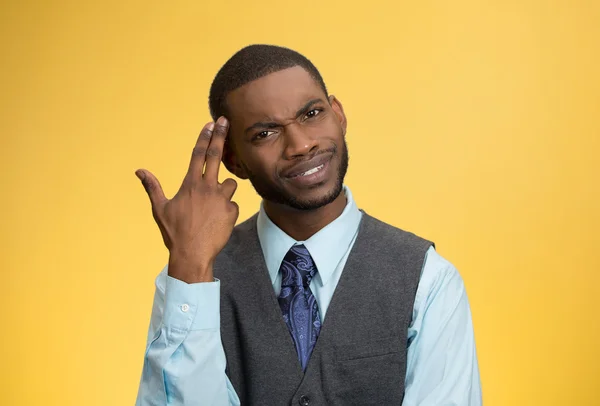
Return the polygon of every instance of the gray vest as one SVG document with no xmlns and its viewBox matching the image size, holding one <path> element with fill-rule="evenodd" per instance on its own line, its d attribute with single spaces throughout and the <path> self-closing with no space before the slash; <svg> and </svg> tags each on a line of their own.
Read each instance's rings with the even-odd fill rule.
<svg viewBox="0 0 600 406">
<path fill-rule="evenodd" d="M 378 405 L 400 405 L 403 399 L 406 368 L 407 332 L 410 323 L 415 296 L 426 252 L 433 243 L 379 221 L 363 212 L 358 235 L 347 261 L 329 307 L 318 339 L 305 374 L 301 369 L 293 342 L 283 318 L 267 269 L 258 238 L 256 226 L 256 215 L 235 228 L 227 245 L 217 258 L 214 267 L 215 277 L 221 280 L 221 334 L 227 361 L 227 373 L 243 405 Z"/>
</svg>

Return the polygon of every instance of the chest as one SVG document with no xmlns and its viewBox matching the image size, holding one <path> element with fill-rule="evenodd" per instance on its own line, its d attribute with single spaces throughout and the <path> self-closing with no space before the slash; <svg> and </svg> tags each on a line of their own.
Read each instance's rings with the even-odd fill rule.
<svg viewBox="0 0 600 406">
<path fill-rule="evenodd" d="M 406 367 L 406 342 L 418 280 L 428 242 L 388 228 L 367 218 L 331 292 L 321 330 L 305 373 L 302 372 L 293 341 L 281 313 L 275 289 L 267 271 L 260 247 L 255 238 L 239 239 L 215 263 L 215 276 L 221 280 L 221 335 L 227 361 L 227 373 L 243 404 L 297 404 L 300 399 L 312 399 L 312 404 L 342 405 L 353 404 L 400 404 L 403 396 Z"/>
</svg>

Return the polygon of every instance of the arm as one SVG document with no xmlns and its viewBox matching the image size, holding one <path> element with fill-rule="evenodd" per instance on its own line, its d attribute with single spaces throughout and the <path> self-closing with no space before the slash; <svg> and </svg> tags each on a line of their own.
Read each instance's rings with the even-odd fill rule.
<svg viewBox="0 0 600 406">
<path fill-rule="evenodd" d="M 141 380 L 135 406 L 165 405 L 240 405 L 239 399 L 231 383 L 225 373 L 226 361 L 220 337 L 219 292 L 219 281 L 204 283 L 188 284 L 168 276 L 166 269 L 156 278 L 156 289 Z"/>
<path fill-rule="evenodd" d="M 233 179 L 218 182 L 218 173 L 228 127 L 228 121 L 223 116 L 216 122 L 205 125 L 196 142 L 188 171 L 179 190 L 171 200 L 167 199 L 157 178 L 147 170 L 135 171 L 150 199 L 153 215 L 169 253 L 169 265 L 157 279 L 155 298 L 148 337 L 148 341 L 137 403 L 138 406 L 195 405 L 239 405 L 239 401 L 225 373 L 225 357 L 220 338 L 219 293 L 219 282 L 213 278 L 212 264 L 229 239 L 239 213 L 238 205 L 231 201 L 237 185 Z"/>
<path fill-rule="evenodd" d="M 406 391 L 403 406 L 423 406 L 436 405 L 459 406 L 477 406 L 482 405 L 479 373 L 470 308 L 463 281 L 455 267 L 439 255 L 434 249 L 430 248 L 427 255 L 416 296 L 413 313 L 413 321 L 409 329 L 409 343 L 407 360 Z"/>
</svg>

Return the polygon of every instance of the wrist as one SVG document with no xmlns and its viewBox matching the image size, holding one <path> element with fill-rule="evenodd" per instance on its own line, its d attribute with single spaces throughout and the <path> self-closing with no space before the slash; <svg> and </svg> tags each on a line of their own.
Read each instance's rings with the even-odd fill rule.
<svg viewBox="0 0 600 406">
<path fill-rule="evenodd" d="M 191 258 L 171 253 L 169 258 L 168 275 L 176 279 L 180 280 L 189 284 L 193 283 L 208 282 L 214 282 L 212 265 L 212 261 L 204 261 L 199 259 Z"/>
</svg>

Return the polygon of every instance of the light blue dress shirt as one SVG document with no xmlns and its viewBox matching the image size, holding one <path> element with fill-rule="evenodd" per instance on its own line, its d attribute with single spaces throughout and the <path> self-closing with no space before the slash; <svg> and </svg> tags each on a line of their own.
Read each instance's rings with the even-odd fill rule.
<svg viewBox="0 0 600 406">
<path fill-rule="evenodd" d="M 164 405 L 239 405 L 240 401 L 225 372 L 226 360 L 220 337 L 220 311 L 219 307 L 220 281 L 206 283 L 188 284 L 168 276 L 166 266 L 156 279 L 156 288 L 141 381 L 136 406 Z M 454 266 L 442 257 L 432 247 L 427 251 L 415 299 L 411 323 L 408 332 L 407 367 L 403 406 L 432 406 L 436 405 L 477 406 L 482 404 L 479 374 L 470 309 L 463 281 Z M 280 265 L 287 251 L 295 244 L 304 243 L 313 258 L 318 271 L 310 286 L 318 304 L 321 318 L 324 324 L 330 302 L 357 234 L 362 213 L 357 207 L 349 187 L 344 187 L 347 203 L 343 213 L 331 223 L 305 241 L 295 241 L 270 220 L 261 205 L 257 221 L 257 232 L 276 296 L 281 288 Z"/>
</svg>

